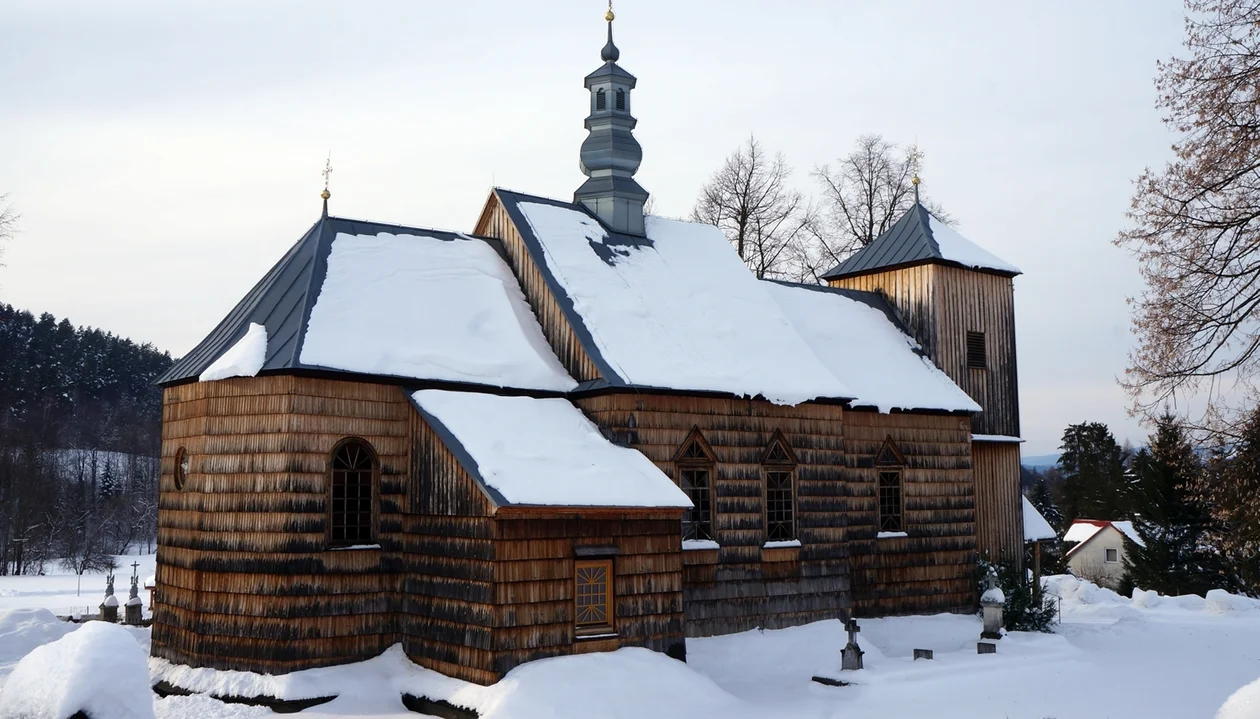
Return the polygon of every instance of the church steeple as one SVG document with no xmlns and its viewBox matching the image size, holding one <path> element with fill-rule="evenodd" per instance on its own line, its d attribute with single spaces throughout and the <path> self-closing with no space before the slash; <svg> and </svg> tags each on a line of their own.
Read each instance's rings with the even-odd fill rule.
<svg viewBox="0 0 1260 719">
<path fill-rule="evenodd" d="M 575 201 L 584 205 L 615 231 L 640 236 L 644 234 L 643 206 L 649 195 L 633 178 L 642 158 L 642 151 L 632 132 L 637 122 L 630 112 L 630 95 L 636 84 L 636 78 L 616 64 L 620 53 L 613 40 L 612 24 L 615 17 L 610 4 L 605 17 L 608 24 L 607 41 L 601 52 L 604 64 L 585 78 L 585 86 L 591 94 L 590 113 L 584 122 L 589 133 L 581 148 L 580 158 L 581 170 L 589 178 L 575 193 Z"/>
</svg>

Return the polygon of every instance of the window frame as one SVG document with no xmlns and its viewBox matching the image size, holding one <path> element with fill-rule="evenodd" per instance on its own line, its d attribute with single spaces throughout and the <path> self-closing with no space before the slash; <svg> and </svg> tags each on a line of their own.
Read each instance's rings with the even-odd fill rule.
<svg viewBox="0 0 1260 719">
<path fill-rule="evenodd" d="M 696 506 L 684 511 L 682 522 L 682 541 L 693 540 L 717 541 L 716 522 L 716 496 L 717 484 L 716 461 L 712 450 L 696 426 L 680 446 L 674 457 L 675 470 L 678 485 Z M 708 477 L 705 507 L 696 502 L 691 493 L 684 484 L 684 472 L 706 471 Z M 697 536 L 689 536 L 688 527 L 702 526 L 707 524 L 707 537 Z M 693 512 L 707 512 L 708 518 L 707 522 L 697 520 L 689 523 L 688 515 Z M 693 446 L 699 449 L 700 458 L 688 452 Z"/>
<path fill-rule="evenodd" d="M 595 93 L 595 111 L 599 112 L 602 111 L 606 111 L 607 107 L 607 94 L 605 88 L 598 88 Z"/>
<path fill-rule="evenodd" d="M 189 454 L 185 446 L 181 446 L 177 448 L 174 458 L 174 465 L 172 474 L 174 487 L 177 490 L 183 490 L 187 484 L 187 476 L 191 467 L 191 462 Z M 185 464 L 190 465 L 185 468 Z"/>
<path fill-rule="evenodd" d="M 614 557 L 576 558 L 574 568 L 574 613 L 573 620 L 575 636 L 611 634 L 616 632 Z M 583 606 L 580 602 L 581 594 L 583 569 L 598 568 L 604 569 L 604 594 L 602 604 L 604 615 L 602 622 L 582 622 L 580 617 Z"/>
<path fill-rule="evenodd" d="M 905 507 L 905 474 L 906 464 L 904 456 L 889 435 L 876 455 L 873 464 L 875 470 L 876 532 L 906 532 L 907 525 Z M 895 476 L 896 504 L 896 527 L 885 526 L 884 476 Z"/>
<path fill-rule="evenodd" d="M 1106 564 L 1119 563 L 1119 550 L 1116 548 L 1104 548 L 1104 563 Z M 1108 559 L 1108 556 L 1112 556 L 1113 558 Z"/>
<path fill-rule="evenodd" d="M 614 108 L 619 111 L 626 111 L 627 107 L 627 94 L 625 90 L 621 88 L 617 88 L 614 93 Z"/>
<path fill-rule="evenodd" d="M 763 543 L 775 541 L 790 541 L 799 540 L 797 469 L 798 463 L 797 458 L 781 432 L 777 430 L 763 453 L 761 464 L 762 486 Z M 786 474 L 790 496 L 788 512 L 790 512 L 788 536 L 773 536 L 771 527 L 770 506 L 770 474 Z M 773 457 L 777 448 L 781 451 L 783 458 Z"/>
<path fill-rule="evenodd" d="M 326 526 L 325 533 L 325 543 L 328 548 L 342 548 L 355 546 L 376 544 L 379 540 L 379 491 L 380 463 L 378 454 L 370 442 L 360 437 L 345 437 L 336 443 L 328 455 L 327 484 L 325 495 L 326 506 L 325 515 Z M 370 473 L 368 482 L 370 494 L 368 499 L 369 511 L 368 538 L 342 539 L 334 539 L 335 520 L 334 497 L 336 474 L 339 470 L 335 465 L 339 453 L 349 446 L 356 444 L 365 450 L 370 463 Z"/>
</svg>

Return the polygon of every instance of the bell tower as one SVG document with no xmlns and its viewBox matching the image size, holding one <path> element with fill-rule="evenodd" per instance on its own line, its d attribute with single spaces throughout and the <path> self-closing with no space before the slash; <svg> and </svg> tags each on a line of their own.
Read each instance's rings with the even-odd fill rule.
<svg viewBox="0 0 1260 719">
<path fill-rule="evenodd" d="M 614 231 L 639 236 L 644 235 L 644 205 L 649 195 L 633 178 L 641 162 L 642 151 L 632 132 L 638 121 L 631 115 L 631 94 L 636 84 L 636 78 L 618 65 L 619 51 L 613 41 L 612 24 L 615 17 L 610 4 L 605 17 L 608 26 L 606 43 L 601 52 L 603 65 L 585 77 L 585 86 L 590 93 L 590 112 L 585 121 L 588 136 L 582 144 L 580 154 L 580 168 L 588 178 L 574 194 L 574 201 L 582 204 Z"/>
</svg>

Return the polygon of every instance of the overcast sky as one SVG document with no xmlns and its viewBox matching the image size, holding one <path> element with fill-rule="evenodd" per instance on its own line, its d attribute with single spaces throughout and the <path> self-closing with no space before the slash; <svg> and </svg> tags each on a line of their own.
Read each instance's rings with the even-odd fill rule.
<svg viewBox="0 0 1260 719">
<path fill-rule="evenodd" d="M 0 274 L 0 301 L 106 329 L 181 355 L 202 338 L 318 216 L 325 154 L 333 154 L 332 209 L 338 215 L 469 231 L 493 184 L 564 199 L 582 182 L 577 158 L 588 101 L 581 78 L 599 65 L 605 7 L 597 0 L 489 2 L 166 2 L 6 0 L 0 4 L 0 188 L 21 213 L 21 233 L 7 248 Z M 1133 261 L 1110 242 L 1125 224 L 1132 177 L 1165 159 L 1171 139 L 1153 105 L 1156 61 L 1180 51 L 1183 12 L 1179 0 L 1032 3 L 978 2 L 785 2 L 619 0 L 615 30 L 623 66 L 640 79 L 634 102 L 644 159 L 638 178 L 664 215 L 686 215 L 706 177 L 751 133 L 789 158 L 801 188 L 813 192 L 809 170 L 847 152 L 858 135 L 872 132 L 925 150 L 924 189 L 958 219 L 962 234 L 1025 270 L 1015 281 L 1024 454 L 1053 452 L 1067 423 L 1106 421 L 1121 440 L 1144 438 L 1116 384 L 1131 343 L 1126 297 L 1141 290 Z"/>
</svg>

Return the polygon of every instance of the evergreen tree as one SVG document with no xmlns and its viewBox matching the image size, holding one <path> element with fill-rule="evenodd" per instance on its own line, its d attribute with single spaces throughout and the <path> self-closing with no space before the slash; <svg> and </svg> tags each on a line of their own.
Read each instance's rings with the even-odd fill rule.
<svg viewBox="0 0 1260 719">
<path fill-rule="evenodd" d="M 1158 418 L 1147 449 L 1141 450 L 1134 459 L 1130 495 L 1134 527 L 1143 543 L 1125 540 L 1125 577 L 1121 585 L 1122 590 L 1136 587 L 1155 590 L 1167 595 L 1202 594 L 1213 588 L 1233 588 L 1219 554 L 1208 545 L 1212 520 L 1207 507 L 1195 493 L 1203 468 L 1180 423 L 1169 411 Z"/>
<path fill-rule="evenodd" d="M 1057 533 L 1062 534 L 1064 529 L 1063 516 L 1055 502 L 1048 481 L 1044 474 L 1037 472 L 1030 488 L 1026 495 L 1030 502 Z"/>
<path fill-rule="evenodd" d="M 1198 483 L 1197 494 L 1212 517 L 1211 544 L 1221 552 L 1241 590 L 1254 595 L 1260 594 L 1260 407 L 1250 413 L 1240 428 L 1240 437 L 1231 445 L 1219 439 L 1209 450 L 1206 465 Z"/>
<path fill-rule="evenodd" d="M 1107 427 L 1103 423 L 1090 422 L 1070 426 L 1064 431 L 1058 467 L 1063 477 L 1060 505 L 1063 523 L 1069 524 L 1079 518 L 1104 519 L 1119 519 L 1127 515 L 1125 468 L 1125 454 Z"/>
</svg>

